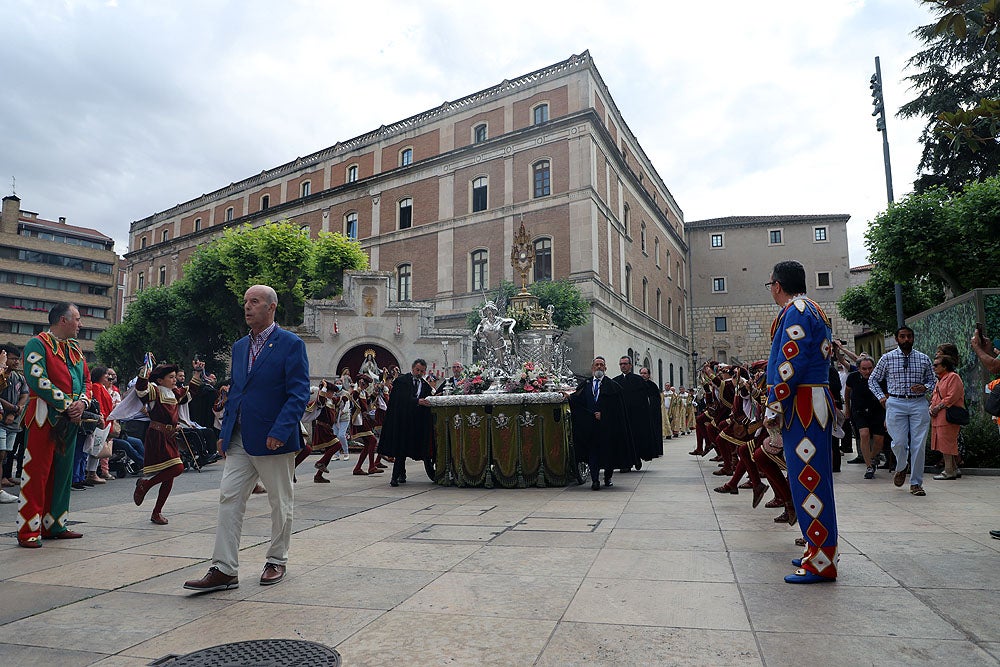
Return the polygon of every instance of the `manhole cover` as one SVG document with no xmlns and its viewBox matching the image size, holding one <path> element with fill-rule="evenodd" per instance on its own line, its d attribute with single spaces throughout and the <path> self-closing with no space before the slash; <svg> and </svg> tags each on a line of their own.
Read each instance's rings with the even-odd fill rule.
<svg viewBox="0 0 1000 667">
<path fill-rule="evenodd" d="M 334 650 L 319 643 L 299 640 L 281 640 L 271 639 L 230 643 L 207 648 L 180 656 L 167 656 L 150 664 L 159 666 L 182 667 L 337 667 L 341 664 L 340 655 Z"/>
</svg>

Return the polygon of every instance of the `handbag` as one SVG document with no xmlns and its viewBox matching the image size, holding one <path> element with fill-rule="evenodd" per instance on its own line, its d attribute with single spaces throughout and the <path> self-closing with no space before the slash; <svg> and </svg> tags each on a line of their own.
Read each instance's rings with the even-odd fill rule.
<svg viewBox="0 0 1000 667">
<path fill-rule="evenodd" d="M 97 458 L 110 458 L 112 455 L 112 446 L 107 440 L 111 428 L 110 423 L 104 427 L 97 429 L 92 433 L 88 435 L 84 443 L 83 451 L 90 456 Z"/>
<path fill-rule="evenodd" d="M 995 417 L 1000 417 L 1000 382 L 996 382 L 988 394 L 984 403 L 984 408 L 987 413 Z"/>
<path fill-rule="evenodd" d="M 946 407 L 945 413 L 946 421 L 949 423 L 962 426 L 969 424 L 970 420 L 970 416 L 968 411 L 965 407 L 955 406 Z"/>
</svg>

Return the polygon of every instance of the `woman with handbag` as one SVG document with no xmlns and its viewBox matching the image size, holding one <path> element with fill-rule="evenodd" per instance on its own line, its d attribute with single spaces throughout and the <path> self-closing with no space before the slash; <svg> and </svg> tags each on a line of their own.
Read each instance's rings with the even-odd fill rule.
<svg viewBox="0 0 1000 667">
<path fill-rule="evenodd" d="M 947 354 L 939 353 L 934 357 L 933 370 L 938 379 L 933 392 L 929 410 L 932 420 L 931 448 L 942 453 L 945 465 L 943 472 L 934 476 L 934 480 L 957 480 L 958 439 L 961 423 L 968 423 L 968 413 L 965 408 L 964 391 L 964 384 L 956 371 L 957 357 Z"/>
</svg>

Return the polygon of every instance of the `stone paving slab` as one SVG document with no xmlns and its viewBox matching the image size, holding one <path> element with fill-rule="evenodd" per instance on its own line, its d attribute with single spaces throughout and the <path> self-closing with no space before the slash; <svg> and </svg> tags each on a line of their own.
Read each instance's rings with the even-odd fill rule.
<svg viewBox="0 0 1000 667">
<path fill-rule="evenodd" d="M 287 580 L 274 587 L 258 585 L 270 530 L 267 497 L 251 497 L 241 551 L 240 588 L 198 596 L 182 589 L 183 581 L 205 574 L 214 539 L 218 490 L 184 492 L 179 485 L 170 498 L 168 527 L 150 525 L 147 510 L 128 503 L 86 509 L 70 519 L 87 522 L 83 540 L 46 541 L 41 550 L 20 550 L 9 533 L 0 537 L 0 664 L 139 666 L 168 654 L 181 654 L 223 642 L 262 638 L 309 639 L 338 649 L 346 665 L 433 664 L 478 665 L 932 665 L 1000 665 L 1000 616 L 996 615 L 1000 545 L 987 532 L 1000 527 L 1000 478 L 967 475 L 957 482 L 925 481 L 928 496 L 918 499 L 892 486 L 889 474 L 865 481 L 852 465 L 835 477 L 841 537 L 840 579 L 835 583 L 803 587 L 784 584 L 800 530 L 771 521 L 780 511 L 750 507 L 751 493 L 716 495 L 715 463 L 687 455 L 694 437 L 666 442 L 666 455 L 635 472 L 614 475 L 614 488 L 463 489 L 432 486 L 415 465 L 406 487 L 390 488 L 385 477 L 352 476 L 350 464 L 331 468 L 331 484 L 314 484 L 304 472 L 296 488 L 296 518 Z"/>
</svg>

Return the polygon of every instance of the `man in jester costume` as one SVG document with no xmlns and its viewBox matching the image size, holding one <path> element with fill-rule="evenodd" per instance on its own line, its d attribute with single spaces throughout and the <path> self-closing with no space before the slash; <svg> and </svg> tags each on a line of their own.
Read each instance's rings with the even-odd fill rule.
<svg viewBox="0 0 1000 667">
<path fill-rule="evenodd" d="M 837 577 L 838 535 L 832 473 L 832 430 L 834 418 L 834 403 L 828 386 L 832 334 L 829 320 L 819 305 L 806 297 L 805 270 L 799 262 L 786 261 L 775 264 L 768 287 L 775 302 L 782 309 L 772 325 L 772 346 L 767 368 L 768 393 L 765 426 L 774 427 L 780 425 L 794 510 L 799 516 L 799 525 L 806 543 L 803 556 L 791 562 L 799 569 L 784 578 L 787 583 L 808 584 L 834 581 Z"/>
<path fill-rule="evenodd" d="M 83 537 L 80 533 L 66 529 L 66 522 L 69 505 L 73 460 L 78 428 L 85 408 L 89 403 L 90 375 L 76 337 L 80 327 L 80 312 L 74 304 L 58 303 L 49 312 L 50 329 L 30 339 L 24 348 L 25 375 L 30 392 L 24 422 L 28 426 L 17 521 L 19 547 L 41 548 L 41 538 L 70 539 Z"/>
</svg>

